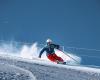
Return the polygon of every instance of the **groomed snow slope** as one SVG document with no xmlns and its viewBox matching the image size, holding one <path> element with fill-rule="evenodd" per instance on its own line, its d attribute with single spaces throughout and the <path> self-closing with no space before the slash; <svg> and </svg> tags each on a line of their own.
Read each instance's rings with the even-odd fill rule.
<svg viewBox="0 0 100 80">
<path fill-rule="evenodd" d="M 26 78 L 31 77 L 31 79 L 30 80 L 33 78 L 32 77 L 36 80 L 100 80 L 100 69 L 92 68 L 78 66 L 74 66 L 60 65 L 56 64 L 46 61 L 41 61 L 40 59 L 28 60 L 30 59 L 25 59 L 14 57 L 3 55 L 5 56 L 1 55 L 3 56 L 0 56 L 0 61 L 1 65 L 0 70 L 0 78 L 2 77 L 2 79 L 0 80 L 29 80 L 29 79 Z M 17 77 L 16 77 L 19 72 L 21 76 L 22 73 L 25 76 Z M 9 70 L 16 75 L 15 76 L 15 77 L 11 74 L 10 74 Z M 5 74 L 1 74 L 4 71 L 6 73 L 7 73 L 7 75 Z M 9 77 L 8 79 L 5 79 L 6 76 L 10 76 Z M 5 69 L 3 69 L 4 64 L 6 66 Z M 11 66 L 16 66 L 16 69 L 15 67 L 11 68 L 13 67 Z M 30 73 L 32 75 L 27 75 Z M 13 79 L 13 78 L 17 78 L 18 79 Z M 7 66 L 8 64 L 9 68 Z M 3 77 L 1 76 L 3 75 Z"/>
<path fill-rule="evenodd" d="M 14 65 L 4 64 L 0 64 L 0 80 L 36 80 L 33 74 L 29 71 L 21 68 Z"/>
</svg>

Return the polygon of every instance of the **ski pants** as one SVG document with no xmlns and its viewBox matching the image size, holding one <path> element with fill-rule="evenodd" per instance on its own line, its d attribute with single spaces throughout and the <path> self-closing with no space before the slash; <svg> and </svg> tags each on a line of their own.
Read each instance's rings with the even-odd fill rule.
<svg viewBox="0 0 100 80">
<path fill-rule="evenodd" d="M 50 60 L 57 63 L 57 61 L 62 62 L 64 62 L 64 60 L 60 57 L 55 54 L 48 54 L 47 56 L 49 60 Z"/>
</svg>

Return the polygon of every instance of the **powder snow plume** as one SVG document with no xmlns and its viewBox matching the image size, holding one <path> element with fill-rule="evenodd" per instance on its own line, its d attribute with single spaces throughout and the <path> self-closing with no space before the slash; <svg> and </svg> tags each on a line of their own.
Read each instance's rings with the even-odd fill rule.
<svg viewBox="0 0 100 80">
<path fill-rule="evenodd" d="M 29 59 L 38 58 L 38 56 L 40 51 L 44 46 L 45 45 L 41 45 L 36 42 L 32 44 L 26 43 L 16 42 L 14 41 L 6 42 L 2 41 L 4 42 L 0 42 L 0 55 L 8 55 L 20 57 Z M 73 64 L 77 64 L 76 63 L 72 58 L 73 58 L 79 62 L 80 64 L 81 62 L 81 58 L 77 56 L 66 52 L 67 53 L 64 53 L 58 50 L 55 50 L 56 54 L 64 59 L 64 61 L 67 61 Z M 43 55 L 42 54 L 42 59 L 47 60 L 49 61 L 46 56 L 46 55 L 45 51 Z M 66 56 L 68 55 L 71 57 Z"/>
</svg>

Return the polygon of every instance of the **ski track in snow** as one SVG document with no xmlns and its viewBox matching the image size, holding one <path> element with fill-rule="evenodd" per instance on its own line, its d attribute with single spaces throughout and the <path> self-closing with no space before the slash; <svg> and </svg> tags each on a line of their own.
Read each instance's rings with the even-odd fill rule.
<svg viewBox="0 0 100 80">
<path fill-rule="evenodd" d="M 0 80 L 100 80 L 100 69 L 92 68 L 84 67 L 76 66 L 60 65 L 59 63 L 59 65 L 46 61 L 41 61 L 40 59 L 36 59 L 32 60 L 25 59 L 14 57 L 7 56 L 3 55 L 5 56 L 0 56 L 0 78 L 3 78 L 1 79 Z M 23 75 L 23 76 L 20 75 L 24 74 Z M 30 78 L 32 79 L 29 79 Z"/>
<path fill-rule="evenodd" d="M 36 80 L 35 77 L 34 75 L 33 77 L 33 75 L 30 71 L 26 70 L 23 68 L 18 67 L 14 65 L 4 64 L 5 63 L 0 63 L 0 80 Z"/>
</svg>

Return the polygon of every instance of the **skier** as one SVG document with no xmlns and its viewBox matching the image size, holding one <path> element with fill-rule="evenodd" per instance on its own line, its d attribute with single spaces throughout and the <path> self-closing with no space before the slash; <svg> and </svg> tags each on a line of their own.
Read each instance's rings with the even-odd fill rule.
<svg viewBox="0 0 100 80">
<path fill-rule="evenodd" d="M 48 44 L 40 51 L 39 58 L 41 58 L 41 56 L 45 50 L 46 52 L 47 57 L 50 61 L 55 62 L 58 64 L 65 64 L 64 60 L 60 57 L 56 55 L 54 49 L 59 49 L 59 45 L 53 44 L 51 39 L 47 39 L 46 43 Z"/>
</svg>

